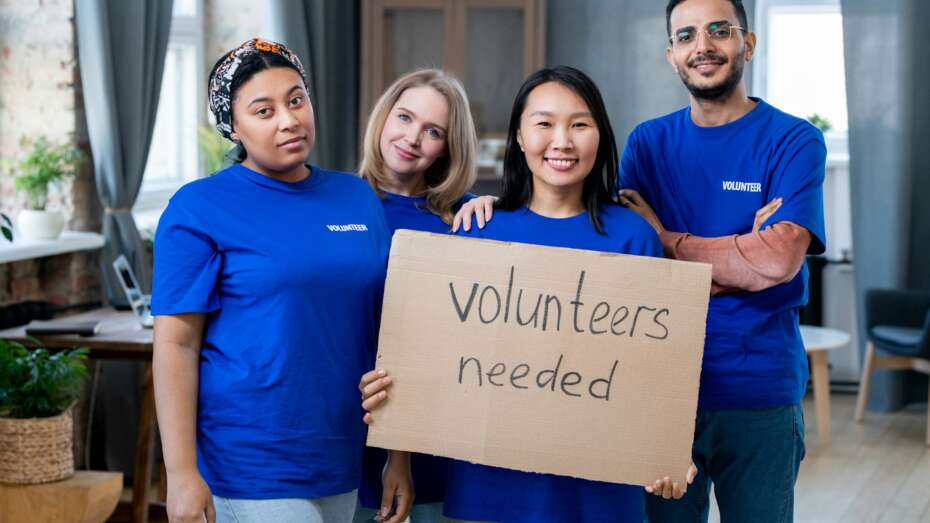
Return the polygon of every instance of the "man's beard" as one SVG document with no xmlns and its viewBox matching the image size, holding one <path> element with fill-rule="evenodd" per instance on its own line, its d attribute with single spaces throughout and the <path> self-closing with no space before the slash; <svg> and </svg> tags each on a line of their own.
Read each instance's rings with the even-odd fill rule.
<svg viewBox="0 0 930 523">
<path fill-rule="evenodd" d="M 743 50 L 738 54 L 734 60 L 729 74 L 719 83 L 715 85 L 704 87 L 700 87 L 689 82 L 686 70 L 679 69 L 679 75 L 685 86 L 694 97 L 699 100 L 714 101 L 726 97 L 731 94 L 741 80 L 744 68 L 744 63 L 745 51 Z M 726 56 L 711 53 L 709 54 L 700 55 L 689 61 L 688 68 L 692 67 L 692 64 L 701 61 L 705 61 L 709 59 L 714 60 L 723 65 L 729 62 Z"/>
</svg>

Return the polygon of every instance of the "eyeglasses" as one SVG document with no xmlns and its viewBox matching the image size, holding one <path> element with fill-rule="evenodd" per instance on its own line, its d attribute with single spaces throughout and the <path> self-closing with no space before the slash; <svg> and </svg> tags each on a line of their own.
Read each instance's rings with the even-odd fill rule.
<svg viewBox="0 0 930 523">
<path fill-rule="evenodd" d="M 708 25 L 705 29 L 701 30 L 712 42 L 724 42 L 729 40 L 735 31 L 746 31 L 744 27 L 737 26 L 724 22 L 715 22 Z M 674 47 L 679 48 L 684 48 L 695 44 L 698 38 L 699 30 L 691 27 L 678 30 L 669 40 L 670 44 Z"/>
</svg>

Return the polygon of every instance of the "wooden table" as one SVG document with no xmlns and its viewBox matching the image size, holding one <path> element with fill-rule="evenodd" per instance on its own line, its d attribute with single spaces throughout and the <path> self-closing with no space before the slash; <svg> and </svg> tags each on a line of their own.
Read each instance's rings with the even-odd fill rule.
<svg viewBox="0 0 930 523">
<path fill-rule="evenodd" d="M 87 347 L 91 359 L 132 360 L 145 362 L 142 388 L 142 402 L 139 415 L 133 478 L 132 509 L 132 518 L 135 523 L 148 523 L 148 504 L 153 464 L 154 439 L 156 427 L 152 370 L 153 334 L 152 329 L 143 329 L 131 311 L 117 311 L 111 308 L 102 308 L 61 319 L 100 322 L 100 331 L 97 335 L 86 337 L 71 335 L 41 336 L 37 337 L 45 348 L 52 349 L 70 349 L 78 347 Z M 30 342 L 25 333 L 25 326 L 0 331 L 0 338 L 19 342 L 28 346 Z"/>
<path fill-rule="evenodd" d="M 830 423 L 830 389 L 828 367 L 828 352 L 834 349 L 847 346 L 850 340 L 849 334 L 836 329 L 806 325 L 801 325 L 800 330 L 805 349 L 810 358 L 811 366 L 811 376 L 818 436 L 821 444 L 829 446 L 832 442 Z"/>
<path fill-rule="evenodd" d="M 123 485 L 122 472 L 76 471 L 74 476 L 64 480 L 41 484 L 25 485 L 0 484 L 0 523 L 104 523 L 113 512 L 118 502 Z"/>
</svg>

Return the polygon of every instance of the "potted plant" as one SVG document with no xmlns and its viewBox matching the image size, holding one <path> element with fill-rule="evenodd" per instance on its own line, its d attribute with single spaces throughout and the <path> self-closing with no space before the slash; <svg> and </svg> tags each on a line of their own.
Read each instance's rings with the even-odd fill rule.
<svg viewBox="0 0 930 523">
<path fill-rule="evenodd" d="M 0 482 L 23 484 L 43 483 L 67 478 L 74 474 L 74 461 L 72 447 L 72 421 L 71 408 L 81 393 L 88 372 L 83 362 L 87 356 L 87 349 L 79 349 L 52 354 L 42 348 L 26 348 L 21 344 L 0 340 Z"/>
<path fill-rule="evenodd" d="M 25 239 L 53 239 L 59 237 L 64 225 L 64 217 L 60 211 L 46 211 L 49 186 L 74 175 L 83 157 L 81 151 L 69 143 L 56 144 L 50 142 L 44 137 L 40 137 L 31 143 L 31 149 L 16 162 L 17 174 L 15 180 L 16 188 L 27 193 L 30 208 L 22 210 L 17 218 L 17 227 Z M 23 145 L 30 145 L 29 140 L 22 140 Z"/>
</svg>

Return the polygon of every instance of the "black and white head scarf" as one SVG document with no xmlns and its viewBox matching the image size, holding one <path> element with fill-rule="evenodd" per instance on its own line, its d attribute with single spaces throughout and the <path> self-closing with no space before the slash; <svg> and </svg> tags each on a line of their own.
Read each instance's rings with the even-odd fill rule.
<svg viewBox="0 0 930 523">
<path fill-rule="evenodd" d="M 269 41 L 259 38 L 249 40 L 230 52 L 223 62 L 218 66 L 210 80 L 208 105 L 215 118 L 217 130 L 226 138 L 231 140 L 232 126 L 232 110 L 231 85 L 239 66 L 245 58 L 254 53 L 270 53 L 282 56 L 297 69 L 306 85 L 306 73 L 296 54 L 283 44 Z"/>
</svg>

